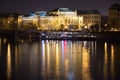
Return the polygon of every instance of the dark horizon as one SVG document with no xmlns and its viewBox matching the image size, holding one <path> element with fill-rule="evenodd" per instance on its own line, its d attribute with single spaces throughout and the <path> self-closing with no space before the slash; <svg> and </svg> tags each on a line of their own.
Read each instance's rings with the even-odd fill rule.
<svg viewBox="0 0 120 80">
<path fill-rule="evenodd" d="M 49 2 L 48 0 L 43 0 L 37 1 L 39 0 L 30 0 L 32 1 L 27 0 L 23 1 L 19 1 L 13 0 L 14 1 L 5 0 L 1 0 L 0 3 L 0 13 L 8 13 L 6 12 L 11 13 L 11 12 L 14 13 L 12 12 L 25 13 L 29 13 L 38 11 L 42 10 L 46 10 L 45 11 L 60 7 L 62 8 L 65 7 L 76 10 L 85 10 L 96 9 L 103 15 L 108 15 L 108 10 L 112 4 L 116 4 L 114 3 L 120 4 L 120 1 L 118 0 L 111 0 L 107 1 L 103 0 L 98 0 L 100 1 L 93 0 L 89 2 L 88 0 L 80 0 L 82 1 L 76 0 L 77 1 L 71 0 L 65 0 L 67 1 L 63 0 L 65 1 L 61 0 L 53 0 Z"/>
</svg>

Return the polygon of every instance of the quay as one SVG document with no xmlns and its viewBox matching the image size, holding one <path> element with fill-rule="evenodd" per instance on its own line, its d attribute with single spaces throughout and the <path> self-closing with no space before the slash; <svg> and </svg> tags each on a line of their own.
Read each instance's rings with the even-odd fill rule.
<svg viewBox="0 0 120 80">
<path fill-rule="evenodd" d="M 120 32 L 109 32 L 111 31 L 103 32 L 90 32 L 74 31 L 47 31 L 31 30 L 20 30 L 22 31 L 18 30 L 20 31 L 16 30 L 18 31 L 14 30 L 7 30 L 9 31 L 5 30 L 1 30 L 3 31 L 0 31 L 0 37 L 4 37 L 7 38 L 12 41 L 16 41 L 24 39 L 25 40 L 84 40 L 89 41 L 93 40 L 102 41 L 112 41 L 110 42 L 115 41 L 120 42 L 120 35 L 119 37 Z"/>
<path fill-rule="evenodd" d="M 79 31 L 51 31 L 53 32 L 49 31 L 47 32 L 42 32 L 41 34 L 41 38 L 45 40 L 95 40 L 95 35 L 94 37 L 91 33 Z"/>
<path fill-rule="evenodd" d="M 91 33 L 79 31 L 46 31 L 32 30 L 25 30 L 19 31 L 21 30 L 17 31 L 13 30 L 14 31 L 0 31 L 0 35 L 1 34 L 0 36 L 3 36 L 8 38 L 11 39 L 16 39 L 14 40 L 21 39 L 35 39 L 50 40 L 94 40 L 95 39 L 95 35 L 94 37 Z"/>
</svg>

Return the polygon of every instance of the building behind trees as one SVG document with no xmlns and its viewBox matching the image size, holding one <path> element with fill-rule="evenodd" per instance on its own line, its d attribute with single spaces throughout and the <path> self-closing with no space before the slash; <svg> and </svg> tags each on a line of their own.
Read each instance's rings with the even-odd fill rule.
<svg viewBox="0 0 120 80">
<path fill-rule="evenodd" d="M 65 29 L 70 30 L 80 30 L 84 28 L 90 29 L 90 27 L 95 26 L 99 27 L 101 24 L 101 14 L 97 11 L 99 10 L 94 10 L 82 11 L 83 14 L 80 13 L 80 10 L 71 10 L 68 8 L 58 8 L 48 11 L 41 11 L 37 12 L 37 15 L 35 11 L 35 13 L 31 15 L 26 17 L 27 16 L 21 15 L 23 16 L 19 16 L 18 21 L 19 25 L 28 25 L 26 24 L 31 23 L 37 26 L 39 28 L 37 29 L 48 30 L 67 30 Z"/>
<path fill-rule="evenodd" d="M 48 30 L 75 30 L 90 29 L 96 27 L 100 27 L 101 25 L 101 14 L 97 11 L 99 10 L 89 10 L 85 11 L 77 10 L 72 10 L 68 8 L 57 8 L 52 10 L 46 11 L 39 11 L 28 14 L 18 15 L 20 14 L 0 14 L 0 28 L 1 30 L 5 29 L 14 30 L 16 29 L 21 30 L 33 29 Z M 94 29 L 98 29 L 100 28 L 96 28 Z"/>
</svg>

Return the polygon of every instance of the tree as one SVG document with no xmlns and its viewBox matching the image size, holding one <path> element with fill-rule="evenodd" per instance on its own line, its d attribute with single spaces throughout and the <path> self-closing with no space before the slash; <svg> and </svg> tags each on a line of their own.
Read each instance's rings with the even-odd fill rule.
<svg viewBox="0 0 120 80">
<path fill-rule="evenodd" d="M 60 30 L 64 30 L 64 25 L 62 23 L 60 26 Z"/>
</svg>

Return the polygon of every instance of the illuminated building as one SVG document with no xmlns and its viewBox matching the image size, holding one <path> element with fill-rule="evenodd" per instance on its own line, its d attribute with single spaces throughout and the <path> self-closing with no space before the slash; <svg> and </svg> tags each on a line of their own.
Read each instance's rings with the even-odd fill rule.
<svg viewBox="0 0 120 80">
<path fill-rule="evenodd" d="M 67 30 L 65 29 L 73 30 L 77 29 L 79 30 L 82 29 L 80 28 L 84 26 L 88 26 L 88 27 L 93 25 L 97 25 L 96 24 L 100 26 L 101 22 L 101 17 L 100 13 L 95 10 L 96 11 L 92 10 L 94 11 L 88 11 L 87 13 L 83 14 L 78 14 L 79 11 L 75 10 L 71 10 L 67 8 L 57 8 L 53 10 L 52 10 L 45 12 L 47 11 L 43 11 L 35 12 L 35 13 L 28 16 L 27 17 L 23 16 L 19 16 L 18 21 L 19 25 L 26 25 L 30 23 L 31 23 L 37 26 L 39 28 L 37 29 L 48 30 Z"/>
<path fill-rule="evenodd" d="M 78 24 L 78 20 L 77 13 L 76 11 L 70 10 L 67 8 L 58 8 L 50 11 L 48 11 L 48 15 L 53 17 L 53 20 L 51 22 L 52 24 L 50 25 L 55 27 L 55 29 L 67 29 L 71 27 L 73 28 L 77 28 Z"/>
<path fill-rule="evenodd" d="M 101 24 L 101 14 L 96 10 L 89 10 L 85 11 L 81 10 L 78 10 L 78 15 L 83 17 L 83 26 L 87 26 L 89 28 L 92 26 L 100 26 Z"/>
<path fill-rule="evenodd" d="M 30 23 L 33 24 L 37 25 L 38 19 L 40 17 L 34 14 L 30 14 L 32 15 L 20 15 L 18 18 L 18 26 L 22 26 L 25 25 L 23 26 L 30 24 Z"/>
<path fill-rule="evenodd" d="M 37 12 L 31 15 L 26 17 L 24 16 L 19 16 L 18 21 L 19 25 L 23 24 L 24 25 L 28 25 L 26 24 L 30 23 L 34 24 L 38 26 L 38 29 L 48 30 L 46 29 L 52 30 L 65 29 L 72 28 L 70 27 L 74 28 L 78 28 L 78 24 L 79 20 L 78 22 L 77 12 L 72 10 L 70 10 L 67 8 L 58 8 L 47 12 L 43 11 Z M 43 15 L 40 15 L 41 14 Z"/>
<path fill-rule="evenodd" d="M 109 10 L 108 22 L 108 26 L 110 26 L 112 28 L 116 29 L 120 29 L 120 5 L 118 4 L 114 4 L 109 8 L 108 12 Z"/>
</svg>

